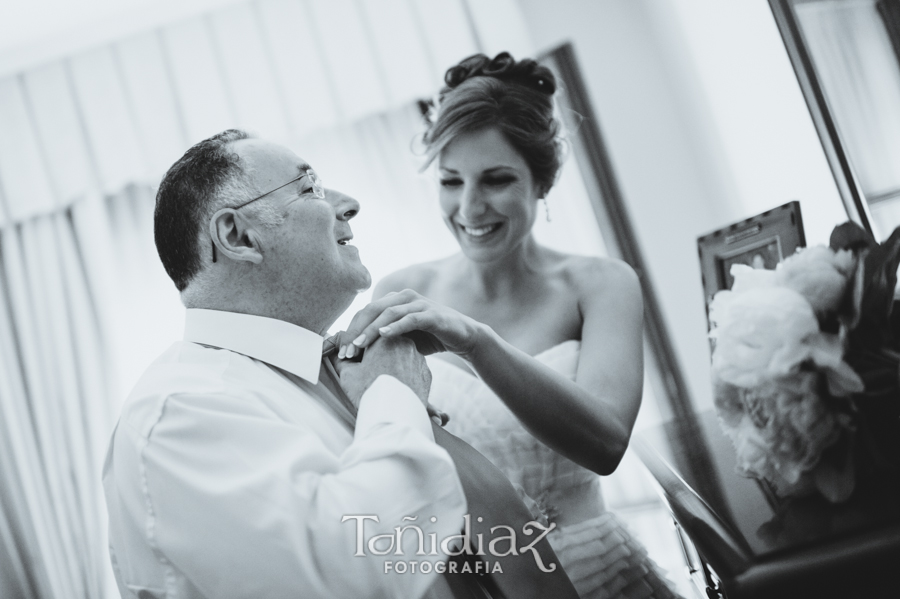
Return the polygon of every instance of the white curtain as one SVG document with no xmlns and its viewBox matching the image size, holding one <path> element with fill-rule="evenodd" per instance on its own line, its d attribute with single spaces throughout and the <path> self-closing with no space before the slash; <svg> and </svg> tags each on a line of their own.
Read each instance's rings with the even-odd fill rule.
<svg viewBox="0 0 900 599">
<path fill-rule="evenodd" d="M 2 231 L 0 310 L 0 435 L 2 442 L 2 507 L 9 532 L 4 549 L 15 568 L 13 584 L 21 596 L 71 597 L 102 597 L 105 577 L 104 525 L 106 518 L 100 496 L 100 459 L 110 430 L 112 409 L 106 375 L 107 355 L 99 330 L 97 309 L 84 277 L 85 267 L 69 212 L 61 211 L 49 216 L 26 221 Z"/>
<path fill-rule="evenodd" d="M 0 524 L 3 573 L 0 588 L 3 597 L 105 597 L 114 591 L 106 546 L 106 516 L 100 481 L 100 468 L 124 389 L 123 381 L 134 382 L 141 362 L 145 365 L 180 333 L 182 314 L 174 287 L 166 282 L 152 243 L 152 189 L 131 187 L 114 197 L 88 196 L 50 214 L 31 218 L 0 230 Z"/>
</svg>

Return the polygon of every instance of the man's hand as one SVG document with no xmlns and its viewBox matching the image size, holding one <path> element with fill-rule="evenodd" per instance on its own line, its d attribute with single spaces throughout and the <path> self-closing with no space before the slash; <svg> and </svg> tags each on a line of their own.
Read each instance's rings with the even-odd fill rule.
<svg viewBox="0 0 900 599">
<path fill-rule="evenodd" d="M 480 339 L 484 337 L 486 326 L 448 307 L 424 297 L 412 290 L 408 289 L 400 292 L 392 292 L 366 306 L 354 316 L 347 331 L 341 334 L 338 358 L 352 358 L 380 338 L 396 338 L 402 336 L 412 339 L 420 352 L 425 355 L 445 351 L 450 352 L 465 358 L 473 352 Z"/>
<path fill-rule="evenodd" d="M 334 360 L 335 367 L 340 377 L 340 384 L 354 405 L 358 408 L 363 394 L 379 375 L 385 374 L 395 377 L 415 392 L 423 404 L 427 406 L 432 376 L 424 358 L 416 349 L 415 343 L 411 340 L 403 337 L 395 338 L 380 338 L 367 348 L 360 363 L 347 360 Z"/>
</svg>

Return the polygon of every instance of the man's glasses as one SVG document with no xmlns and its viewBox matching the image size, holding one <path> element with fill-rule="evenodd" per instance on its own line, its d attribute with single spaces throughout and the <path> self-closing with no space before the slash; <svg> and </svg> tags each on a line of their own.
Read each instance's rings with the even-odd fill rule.
<svg viewBox="0 0 900 599">
<path fill-rule="evenodd" d="M 320 179 L 313 169 L 309 168 L 304 170 L 302 174 L 282 185 L 262 194 L 238 206 L 234 207 L 236 210 L 244 207 L 262 198 L 304 178 L 308 177 L 311 190 L 303 192 L 303 195 L 310 194 L 317 199 L 325 199 L 325 191 Z"/>
<path fill-rule="evenodd" d="M 246 202 L 231 208 L 237 210 L 246 206 L 304 178 L 308 178 L 308 182 L 312 189 L 302 192 L 301 196 L 310 196 L 316 199 L 325 199 L 325 190 L 320 178 L 312 168 L 303 169 L 302 174 L 295 178 Z M 216 263 L 217 257 L 215 243 L 212 243 L 212 261 Z"/>
</svg>

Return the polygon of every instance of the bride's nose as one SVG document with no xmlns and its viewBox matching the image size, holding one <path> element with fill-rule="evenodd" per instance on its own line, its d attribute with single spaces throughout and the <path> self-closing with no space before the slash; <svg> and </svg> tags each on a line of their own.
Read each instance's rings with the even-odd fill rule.
<svg viewBox="0 0 900 599">
<path fill-rule="evenodd" d="M 460 198 L 459 214 L 467 221 L 474 222 L 486 212 L 487 206 L 477 189 L 473 186 L 466 186 Z"/>
</svg>

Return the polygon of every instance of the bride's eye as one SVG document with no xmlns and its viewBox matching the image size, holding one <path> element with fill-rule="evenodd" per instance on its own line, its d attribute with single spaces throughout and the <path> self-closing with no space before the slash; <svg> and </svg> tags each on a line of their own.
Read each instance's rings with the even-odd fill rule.
<svg viewBox="0 0 900 599">
<path fill-rule="evenodd" d="M 509 175 L 504 175 L 500 176 L 495 176 L 487 177 L 483 180 L 484 184 L 489 186 L 496 187 L 502 187 L 512 183 L 516 180 L 516 177 Z"/>
<path fill-rule="evenodd" d="M 441 186 L 447 188 L 454 188 L 462 185 L 462 180 L 457 178 L 443 178 L 439 180 Z"/>
</svg>

